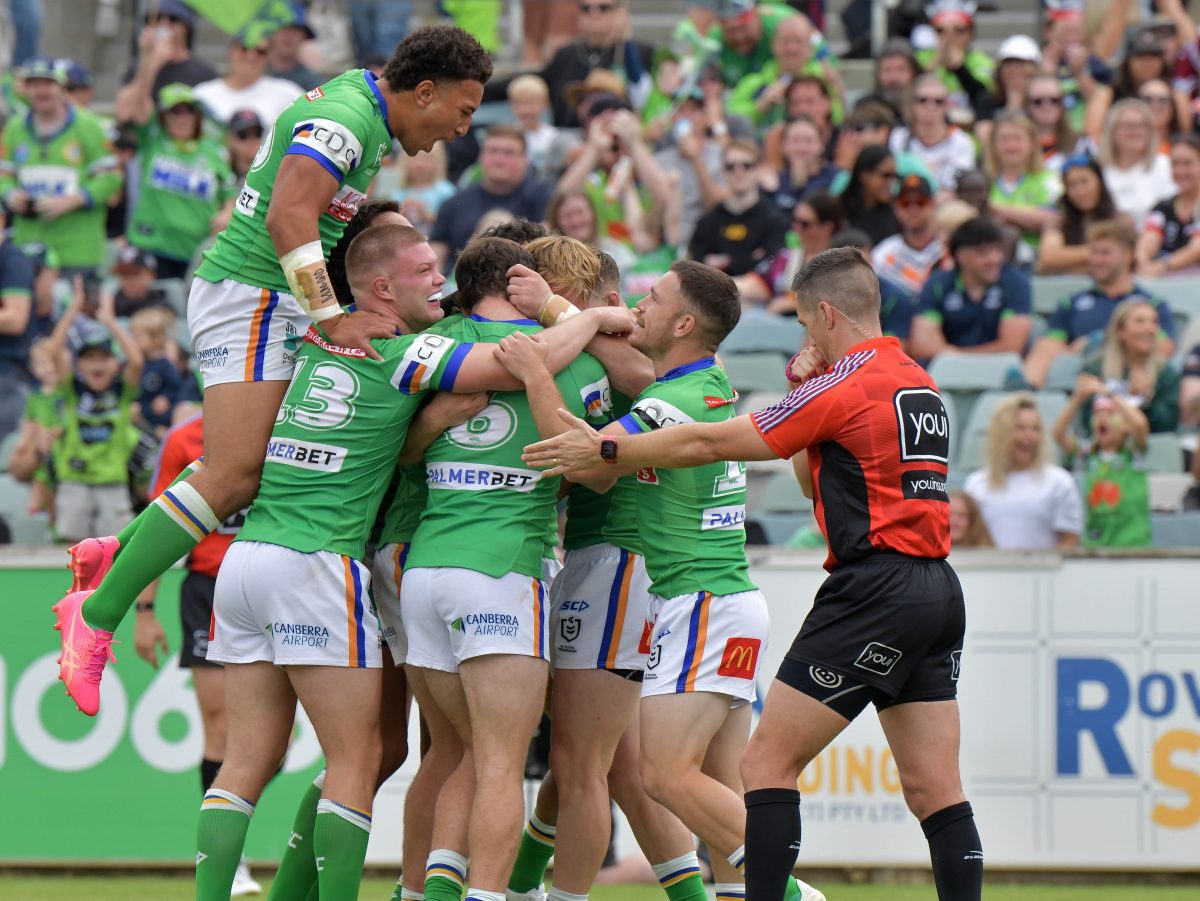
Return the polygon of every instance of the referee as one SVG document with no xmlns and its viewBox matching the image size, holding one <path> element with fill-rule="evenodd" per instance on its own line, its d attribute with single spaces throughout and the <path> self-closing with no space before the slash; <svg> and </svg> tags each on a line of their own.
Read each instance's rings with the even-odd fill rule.
<svg viewBox="0 0 1200 901">
<path fill-rule="evenodd" d="M 814 498 L 817 519 L 830 551 L 824 567 L 830 572 L 780 669 L 742 763 L 746 808 L 746 885 L 748 901 L 780 901 L 797 856 L 801 832 L 797 780 L 804 768 L 870 703 L 874 703 L 899 771 L 905 799 L 928 838 L 938 901 L 979 901 L 982 891 L 983 855 L 971 808 L 962 791 L 958 765 L 959 719 L 956 696 L 965 624 L 964 600 L 957 577 L 945 559 L 950 547 L 946 478 L 949 442 L 945 409 L 932 379 L 880 330 L 878 281 L 870 265 L 852 248 L 839 248 L 820 253 L 800 269 L 793 283 L 799 321 L 807 328 L 813 345 L 795 358 L 790 369 L 800 386 L 774 407 L 723 422 L 688 424 L 639 436 L 600 436 L 579 419 L 566 434 L 529 446 L 523 459 L 554 474 L 584 470 L 614 462 L 641 467 L 690 467 L 718 460 L 758 460 L 806 454 L 807 467 L 793 462 L 804 491 Z"/>
</svg>

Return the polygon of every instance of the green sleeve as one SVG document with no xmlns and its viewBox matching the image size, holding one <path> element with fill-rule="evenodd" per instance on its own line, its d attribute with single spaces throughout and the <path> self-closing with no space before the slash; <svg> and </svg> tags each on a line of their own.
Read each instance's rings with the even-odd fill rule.
<svg viewBox="0 0 1200 901">
<path fill-rule="evenodd" d="M 1154 394 L 1149 403 L 1143 410 L 1149 423 L 1150 431 L 1154 433 L 1176 431 L 1179 423 L 1179 399 L 1180 375 L 1173 365 L 1167 364 L 1160 373 L 1155 386 Z"/>
<path fill-rule="evenodd" d="M 84 193 L 92 207 L 102 207 L 119 192 L 123 179 L 123 174 L 108 137 L 100 123 L 94 120 L 86 123 L 80 131 L 84 148 L 84 175 L 81 186 Z"/>
<path fill-rule="evenodd" d="M 19 126 L 18 118 L 12 118 L 3 130 L 2 142 L 3 146 L 0 156 L 0 198 L 4 198 L 11 191 L 18 187 L 15 162 L 13 158 L 14 132 Z"/>
<path fill-rule="evenodd" d="M 726 111 L 728 115 L 742 116 L 756 122 L 760 118 L 755 103 L 758 94 L 774 79 L 777 67 L 769 66 L 761 72 L 752 73 L 739 80 L 728 95 L 726 102 Z"/>
</svg>

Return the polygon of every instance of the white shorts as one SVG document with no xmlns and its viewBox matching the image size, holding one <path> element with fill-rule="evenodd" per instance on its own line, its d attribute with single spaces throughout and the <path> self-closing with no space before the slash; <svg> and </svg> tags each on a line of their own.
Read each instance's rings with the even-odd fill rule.
<svg viewBox="0 0 1200 901">
<path fill-rule="evenodd" d="M 270 662 L 279 666 L 312 665 L 377 669 L 382 665 L 379 623 L 369 599 L 370 572 L 361 563 L 330 552 L 305 553 L 261 541 L 233 542 L 225 556 L 215 586 L 212 630 L 206 659 L 211 662 L 230 663 Z"/>
<path fill-rule="evenodd" d="M 547 658 L 547 588 L 542 580 L 515 573 L 496 578 L 469 569 L 438 567 L 412 569 L 404 573 L 400 604 L 404 631 L 408 638 L 406 661 L 409 665 L 455 673 L 463 661 L 479 656 L 501 654 Z"/>
<path fill-rule="evenodd" d="M 410 542 L 390 543 L 376 549 L 372 567 L 372 590 L 383 639 L 387 644 L 395 665 L 400 666 L 405 662 L 407 653 L 407 641 L 403 626 L 400 607 L 400 589 L 406 560 L 411 546 Z"/>
<path fill-rule="evenodd" d="M 651 596 L 651 610 L 657 613 L 642 688 L 642 697 L 697 691 L 713 692 L 729 696 L 735 701 L 752 702 L 756 697 L 756 675 L 768 645 L 769 617 L 765 599 L 759 590 L 717 596 L 704 592 L 667 599 Z"/>
<path fill-rule="evenodd" d="M 79 541 L 94 535 L 115 535 L 133 519 L 129 484 L 94 485 L 80 482 L 60 481 L 55 490 L 55 528 L 61 541 Z"/>
<path fill-rule="evenodd" d="M 567 552 L 565 566 L 551 588 L 551 619 L 550 626 L 552 661 L 555 669 L 598 669 L 642 672 L 650 647 L 649 597 L 650 581 L 646 573 L 644 558 L 609 544 L 601 544 Z"/>
<path fill-rule="evenodd" d="M 557 556 L 544 556 L 541 561 L 541 576 L 543 581 L 548 585 L 552 585 L 563 568 L 563 564 L 558 560 Z"/>
<path fill-rule="evenodd" d="M 217 384 L 271 380 L 290 381 L 303 337 L 311 323 L 292 295 L 248 285 L 229 279 L 214 283 L 201 278 L 193 278 L 187 305 L 187 321 L 196 363 L 206 388 Z"/>
</svg>

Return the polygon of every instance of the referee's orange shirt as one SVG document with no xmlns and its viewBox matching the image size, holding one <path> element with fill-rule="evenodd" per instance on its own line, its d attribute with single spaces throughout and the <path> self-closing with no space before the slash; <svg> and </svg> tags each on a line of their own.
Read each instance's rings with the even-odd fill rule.
<svg viewBox="0 0 1200 901">
<path fill-rule="evenodd" d="M 203 436 L 202 415 L 198 414 L 171 428 L 165 435 L 152 481 L 151 499 L 160 495 L 187 466 L 203 455 Z M 191 552 L 187 565 L 189 570 L 215 578 L 225 555 L 236 535 L 245 513 L 239 512 L 221 524 L 201 541 Z"/>
<path fill-rule="evenodd" d="M 935 384 L 925 370 L 904 354 L 896 337 L 880 337 L 857 344 L 827 372 L 804 383 L 777 404 L 752 414 L 752 420 L 767 444 L 783 459 L 806 449 L 813 478 L 816 519 L 830 550 L 824 565 L 828 571 L 883 550 L 919 557 L 942 558 L 950 553 L 949 502 L 946 484 L 949 449 L 949 424 L 945 408 Z"/>
</svg>

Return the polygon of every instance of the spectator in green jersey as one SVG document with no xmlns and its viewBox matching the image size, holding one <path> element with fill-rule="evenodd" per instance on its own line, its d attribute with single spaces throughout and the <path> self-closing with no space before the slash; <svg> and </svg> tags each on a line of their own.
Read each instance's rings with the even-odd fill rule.
<svg viewBox="0 0 1200 901">
<path fill-rule="evenodd" d="M 192 259 L 203 242 L 229 221 L 237 186 L 220 140 L 204 131 L 202 110 L 190 87 L 181 83 L 168 85 L 158 92 L 157 104 L 152 103 L 147 80 L 135 79 L 122 95 L 116 111 L 120 120 L 137 122 L 139 187 L 128 234 L 130 244 L 155 255 L 159 278 L 183 278 Z"/>
</svg>

